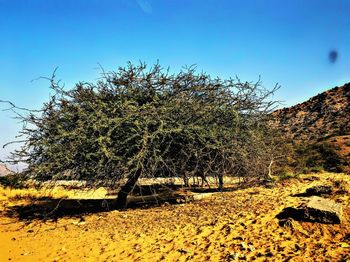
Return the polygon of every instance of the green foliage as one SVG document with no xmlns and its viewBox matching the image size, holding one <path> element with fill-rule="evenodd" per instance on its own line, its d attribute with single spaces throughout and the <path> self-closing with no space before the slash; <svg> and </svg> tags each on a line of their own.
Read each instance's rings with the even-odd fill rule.
<svg viewBox="0 0 350 262">
<path fill-rule="evenodd" d="M 332 145 L 326 142 L 319 142 L 308 144 L 306 143 L 297 145 L 295 151 L 295 161 L 294 165 L 295 169 L 302 173 L 317 172 L 324 170 L 324 171 L 335 172 L 343 172 L 343 160 Z"/>
<path fill-rule="evenodd" d="M 22 178 L 19 174 L 11 174 L 13 175 L 9 175 L 0 177 L 0 185 L 4 187 L 17 188 L 24 188 L 26 187 L 24 182 Z"/>
<path fill-rule="evenodd" d="M 259 83 L 243 83 L 236 79 L 221 80 L 202 73 L 198 75 L 193 68 L 188 68 L 175 75 L 163 70 L 158 64 L 148 70 L 145 64 L 135 66 L 129 63 L 126 68 L 119 68 L 118 72 L 104 73 L 97 83 L 78 83 L 73 89 L 66 91 L 51 78 L 51 87 L 55 93 L 39 114 L 34 111 L 23 118 L 25 124 L 21 134 L 25 139 L 25 145 L 13 155 L 13 162 L 27 162 L 26 176 L 38 180 L 74 179 L 87 181 L 94 184 L 102 183 L 113 184 L 129 179 L 139 171 L 142 177 L 184 177 L 189 174 L 221 177 L 225 174 L 230 175 L 264 175 L 273 155 L 274 141 L 266 122 L 269 113 L 275 102 L 267 100 L 276 88 L 270 91 L 261 87 Z"/>
</svg>

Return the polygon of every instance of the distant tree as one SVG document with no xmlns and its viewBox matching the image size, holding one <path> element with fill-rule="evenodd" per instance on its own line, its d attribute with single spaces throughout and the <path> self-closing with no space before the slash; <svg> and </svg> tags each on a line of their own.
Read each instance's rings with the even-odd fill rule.
<svg viewBox="0 0 350 262">
<path fill-rule="evenodd" d="M 241 82 L 237 79 L 222 80 L 218 78 L 213 79 L 207 74 L 196 72 L 194 67 L 187 68 L 177 74 L 170 74 L 168 70 L 163 70 L 158 63 L 149 69 L 142 63 L 136 66 L 129 63 L 127 67 L 119 69 L 115 72 L 103 72 L 100 80 L 95 83 L 79 82 L 72 90 L 65 91 L 55 79 L 55 74 L 50 78 L 53 95 L 40 111 L 30 111 L 26 115 L 18 114 L 24 123 L 21 135 L 24 143 L 21 149 L 14 152 L 12 156 L 12 163 L 25 162 L 29 166 L 23 173 L 24 177 L 42 181 L 62 179 L 87 181 L 92 187 L 101 184 L 115 185 L 120 188 L 117 203 L 121 207 L 125 206 L 127 197 L 140 177 L 180 177 L 186 181 L 189 173 L 204 178 L 209 176 L 218 178 L 219 190 L 223 189 L 223 175 L 251 177 L 267 175 L 270 163 L 274 156 L 273 148 L 276 144 L 267 124 L 267 119 L 276 102 L 269 99 L 278 87 L 268 90 L 262 87 L 260 81 L 256 83 Z"/>
</svg>

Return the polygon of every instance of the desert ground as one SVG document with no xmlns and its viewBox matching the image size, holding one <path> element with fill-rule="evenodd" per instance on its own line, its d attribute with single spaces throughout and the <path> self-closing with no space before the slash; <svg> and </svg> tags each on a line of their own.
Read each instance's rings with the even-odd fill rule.
<svg viewBox="0 0 350 262">
<path fill-rule="evenodd" d="M 48 216 L 24 216 L 19 213 L 20 207 L 31 204 L 42 196 L 58 197 L 100 199 L 108 193 L 103 188 L 89 192 L 81 192 L 77 190 L 63 190 L 59 188 L 48 191 L 0 188 L 0 261 L 232 261 L 236 260 L 261 261 L 350 261 L 350 215 L 349 194 L 350 176 L 341 174 L 322 173 L 324 174 L 302 175 L 297 178 L 282 180 L 269 187 L 261 186 L 243 187 L 239 186 L 230 192 L 216 193 L 207 198 L 186 203 L 173 204 L 165 203 L 159 206 L 142 206 L 125 210 L 95 211 L 86 213 L 68 214 L 55 217 Z M 324 224 L 309 222 L 292 221 L 284 226 L 279 225 L 279 220 L 275 217 L 286 207 L 296 207 L 306 201 L 306 197 L 296 197 L 295 194 L 301 193 L 311 186 L 328 184 L 342 187 L 342 193 L 336 192 L 328 197 L 343 205 L 343 219 L 341 224 Z"/>
</svg>

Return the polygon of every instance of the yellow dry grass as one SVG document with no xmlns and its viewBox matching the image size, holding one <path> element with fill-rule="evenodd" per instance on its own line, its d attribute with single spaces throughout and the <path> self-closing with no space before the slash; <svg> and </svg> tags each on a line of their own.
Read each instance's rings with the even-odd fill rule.
<svg viewBox="0 0 350 262">
<path fill-rule="evenodd" d="M 288 227 L 280 227 L 275 217 L 284 207 L 297 206 L 306 199 L 292 196 L 303 191 L 310 186 L 322 184 L 335 184 L 349 190 L 350 177 L 339 174 L 318 174 L 319 180 L 307 179 L 311 176 L 303 176 L 299 179 L 281 181 L 274 188 L 252 187 L 231 192 L 215 194 L 209 198 L 190 203 L 178 205 L 167 205 L 145 209 L 140 208 L 121 211 L 112 211 L 84 215 L 83 218 L 71 217 L 60 218 L 56 221 L 33 221 L 29 223 L 0 214 L 0 261 L 168 261 L 229 261 L 239 259 L 262 261 L 346 261 L 350 259 L 350 215 L 349 194 L 334 195 L 331 197 L 344 206 L 344 218 L 341 225 L 330 225 L 292 221 Z M 25 204 L 26 199 L 17 196 L 44 196 L 45 192 L 30 190 L 16 190 L 0 189 L 0 205 L 1 211 L 18 204 Z M 75 197 L 74 192 L 57 189 L 51 192 L 51 196 L 66 196 Z M 94 194 L 104 195 L 101 191 Z"/>
</svg>

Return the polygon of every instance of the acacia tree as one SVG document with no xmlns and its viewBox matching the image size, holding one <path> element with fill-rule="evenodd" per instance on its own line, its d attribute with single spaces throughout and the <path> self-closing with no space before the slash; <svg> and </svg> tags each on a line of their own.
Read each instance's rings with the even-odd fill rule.
<svg viewBox="0 0 350 262">
<path fill-rule="evenodd" d="M 271 158 L 271 150 L 267 150 L 272 143 L 266 121 L 276 102 L 270 100 L 270 96 L 278 87 L 268 90 L 262 87 L 260 83 L 241 82 L 237 79 L 214 79 L 204 73 L 197 73 L 193 67 L 186 68 L 177 74 L 170 74 L 168 70 L 163 70 L 158 63 L 149 69 L 142 63 L 136 66 L 130 63 L 124 68 L 120 68 L 115 72 L 103 72 L 100 80 L 95 83 L 79 82 L 72 90 L 65 91 L 55 80 L 55 75 L 50 78 L 51 88 L 54 92 L 49 101 L 43 105 L 42 110 L 19 115 L 25 123 L 21 132 L 24 143 L 20 150 L 14 151 L 12 161 L 28 163 L 28 167 L 23 173 L 24 177 L 42 181 L 62 179 L 69 180 L 82 180 L 91 185 L 108 184 L 120 187 L 116 205 L 125 206 L 127 196 L 132 190 L 140 177 L 181 177 L 185 179 L 190 173 L 205 178 L 209 176 L 218 178 L 220 191 L 223 186 L 223 175 L 251 176 L 265 175 Z"/>
</svg>

